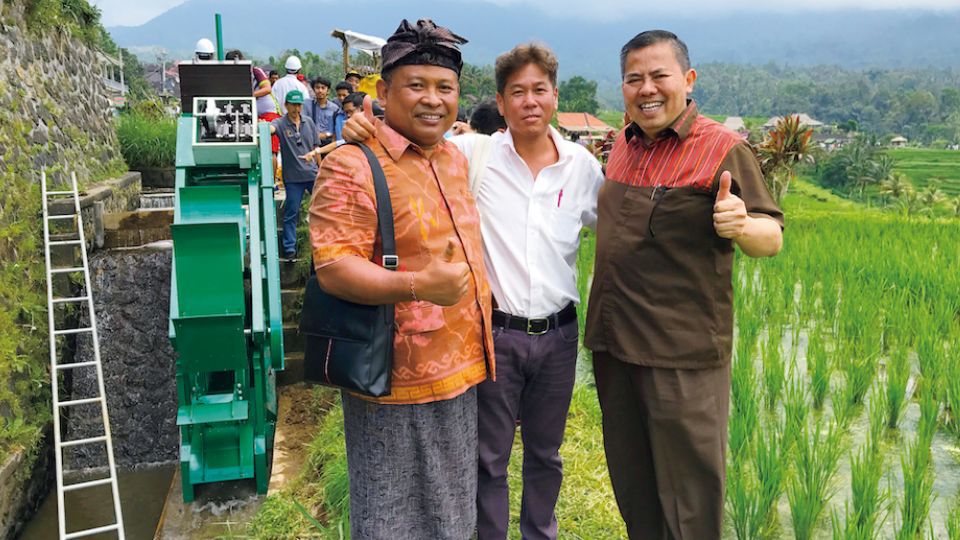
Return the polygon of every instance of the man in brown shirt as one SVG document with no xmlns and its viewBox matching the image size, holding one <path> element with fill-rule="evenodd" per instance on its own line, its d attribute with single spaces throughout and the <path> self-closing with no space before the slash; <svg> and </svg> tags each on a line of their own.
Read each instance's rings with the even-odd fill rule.
<svg viewBox="0 0 960 540">
<path fill-rule="evenodd" d="M 731 276 L 735 244 L 748 256 L 773 256 L 781 249 L 783 216 L 769 194 L 752 151 L 737 134 L 698 114 L 696 105 L 688 99 L 696 79 L 685 44 L 672 33 L 656 30 L 637 35 L 621 49 L 622 91 L 631 122 L 619 135 L 607 163 L 606 181 L 599 194 L 596 265 L 586 325 L 585 344 L 594 351 L 594 372 L 602 411 L 605 450 L 616 499 L 631 538 L 708 540 L 721 537 L 733 314 Z"/>
<path fill-rule="evenodd" d="M 413 25 L 404 20 L 382 50 L 382 78 L 376 91 L 387 108 L 384 122 L 376 121 L 374 136 L 365 141 L 377 157 L 385 173 L 392 205 L 399 271 L 390 271 L 377 264 L 381 244 L 377 236 L 376 200 L 370 168 L 361 150 L 343 145 L 323 161 L 310 208 L 310 228 L 317 277 L 325 291 L 356 303 L 397 305 L 391 395 L 373 400 L 342 393 L 350 488 L 351 537 L 374 540 L 399 538 L 465 540 L 473 534 L 476 520 L 477 444 L 477 401 L 475 385 L 495 373 L 491 327 L 492 300 L 484 269 L 479 216 L 468 187 L 466 158 L 442 137 L 456 119 L 462 38 L 426 19 Z"/>
</svg>

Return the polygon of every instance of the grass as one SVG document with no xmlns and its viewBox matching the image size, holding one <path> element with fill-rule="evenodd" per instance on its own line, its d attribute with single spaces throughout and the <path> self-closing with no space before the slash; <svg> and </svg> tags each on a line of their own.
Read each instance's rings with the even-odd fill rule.
<svg viewBox="0 0 960 540">
<path fill-rule="evenodd" d="M 175 163 L 176 143 L 176 122 L 175 118 L 154 117 L 134 112 L 122 114 L 117 121 L 117 133 L 122 154 L 129 167 L 134 170 L 145 168 L 172 167 Z"/>
</svg>

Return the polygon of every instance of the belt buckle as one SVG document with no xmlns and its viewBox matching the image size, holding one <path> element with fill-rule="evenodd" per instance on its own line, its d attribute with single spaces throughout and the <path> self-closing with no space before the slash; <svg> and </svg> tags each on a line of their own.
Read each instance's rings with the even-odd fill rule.
<svg viewBox="0 0 960 540">
<path fill-rule="evenodd" d="M 549 329 L 549 318 L 538 318 L 534 319 L 527 319 L 527 335 L 541 335 L 546 333 Z M 534 328 L 535 325 L 540 326 L 536 324 L 541 322 L 542 326 L 542 330 L 538 330 Z"/>
</svg>

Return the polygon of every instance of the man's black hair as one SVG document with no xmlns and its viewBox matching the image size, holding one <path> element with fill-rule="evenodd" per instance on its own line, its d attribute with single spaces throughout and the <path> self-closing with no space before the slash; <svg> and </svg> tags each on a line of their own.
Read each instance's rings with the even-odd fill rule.
<svg viewBox="0 0 960 540">
<path fill-rule="evenodd" d="M 338 83 L 337 84 L 334 90 L 336 92 L 342 89 L 348 90 L 348 91 L 352 93 L 354 92 L 353 87 L 349 82 L 346 81 L 342 81 Z"/>
<path fill-rule="evenodd" d="M 276 75 L 279 76 L 279 74 L 277 70 L 270 70 L 268 74 L 268 77 Z"/>
<path fill-rule="evenodd" d="M 319 84 L 326 86 L 329 90 L 331 84 L 330 80 L 322 76 L 318 76 L 311 81 L 311 88 Z"/>
<path fill-rule="evenodd" d="M 225 54 L 225 60 L 243 60 L 244 58 L 242 52 L 238 49 L 234 49 L 229 51 Z"/>
<path fill-rule="evenodd" d="M 364 98 L 367 94 L 364 92 L 356 91 L 358 92 L 353 92 L 348 95 L 342 100 L 342 104 L 350 103 L 353 104 L 356 109 L 360 110 L 363 106 L 363 102 Z"/>
<path fill-rule="evenodd" d="M 478 104 L 471 116 L 470 121 L 470 126 L 475 131 L 483 134 L 490 135 L 498 131 L 507 127 L 504 119 L 500 114 L 495 101 L 490 100 Z"/>
<path fill-rule="evenodd" d="M 620 59 L 621 77 L 625 76 L 626 61 L 627 57 L 632 51 L 642 49 L 663 42 L 669 42 L 673 47 L 676 58 L 684 72 L 690 69 L 691 63 L 690 62 L 688 49 L 685 43 L 681 40 L 674 33 L 664 30 L 648 30 L 636 35 L 621 48 Z"/>
</svg>

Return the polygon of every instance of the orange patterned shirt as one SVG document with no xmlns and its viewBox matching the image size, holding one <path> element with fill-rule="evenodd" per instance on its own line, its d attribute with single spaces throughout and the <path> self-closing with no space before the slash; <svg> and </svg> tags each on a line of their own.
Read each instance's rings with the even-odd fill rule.
<svg viewBox="0 0 960 540">
<path fill-rule="evenodd" d="M 390 193 L 400 271 L 419 271 L 442 254 L 450 237 L 459 239 L 461 247 L 454 256 L 453 262 L 467 261 L 473 276 L 467 293 L 456 305 L 445 307 L 424 301 L 397 302 L 391 394 L 381 398 L 363 398 L 383 403 L 410 404 L 432 402 L 456 397 L 495 373 L 491 323 L 492 302 L 483 262 L 479 220 L 474 199 L 468 188 L 468 162 L 450 142 L 440 142 L 428 159 L 420 148 L 382 122 L 377 121 L 375 136 L 364 142 L 371 148 L 383 167 Z M 371 170 L 362 150 L 353 146 L 344 146 L 324 158 L 314 187 L 310 207 L 310 231 L 315 266 L 318 270 L 351 255 L 379 261 L 381 245 L 377 229 L 376 200 Z"/>
</svg>

